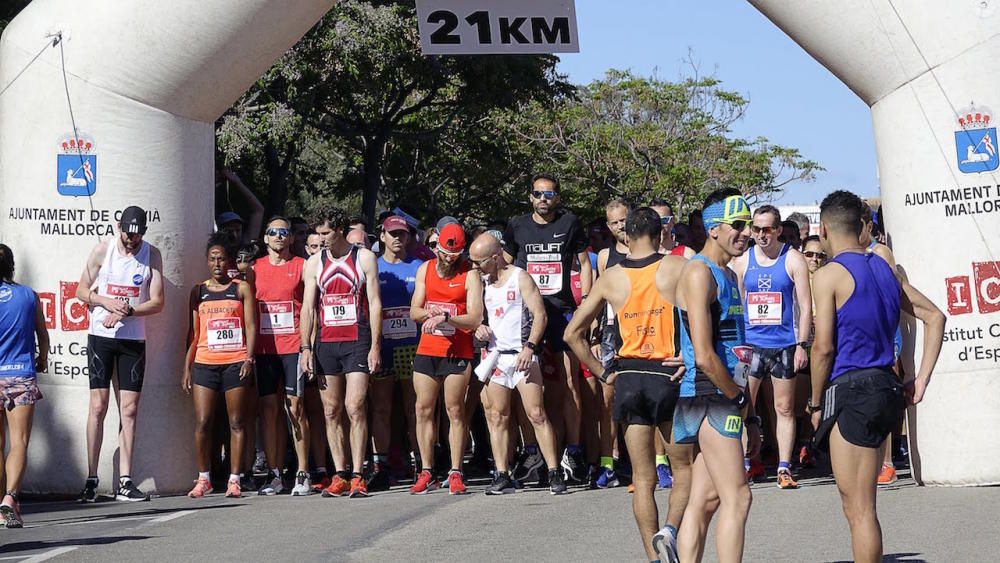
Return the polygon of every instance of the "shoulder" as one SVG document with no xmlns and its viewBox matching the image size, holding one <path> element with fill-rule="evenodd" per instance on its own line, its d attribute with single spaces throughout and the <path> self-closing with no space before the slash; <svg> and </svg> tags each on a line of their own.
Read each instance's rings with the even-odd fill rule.
<svg viewBox="0 0 1000 563">
<path fill-rule="evenodd" d="M 429 265 L 434 263 L 435 260 L 424 262 L 419 265 L 417 269 L 418 281 L 422 280 L 422 276 L 426 271 Z"/>
</svg>

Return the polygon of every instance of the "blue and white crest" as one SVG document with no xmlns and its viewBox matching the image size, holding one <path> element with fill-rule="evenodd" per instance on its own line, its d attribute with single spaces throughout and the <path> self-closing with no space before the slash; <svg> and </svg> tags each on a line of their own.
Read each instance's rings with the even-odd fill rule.
<svg viewBox="0 0 1000 563">
<path fill-rule="evenodd" d="M 82 196 L 92 196 L 96 191 L 97 167 L 97 156 L 93 139 L 82 134 L 78 136 L 68 135 L 60 140 L 57 156 L 57 172 L 56 176 L 57 190 L 60 195 L 77 197 Z"/>
<path fill-rule="evenodd" d="M 955 132 L 958 167 L 961 172 L 966 174 L 981 173 L 996 170 L 1000 165 L 1000 155 L 997 150 L 998 144 L 997 127 L 990 127 L 991 121 L 991 111 L 986 107 L 971 105 L 959 113 L 958 121 L 961 129 Z"/>
</svg>

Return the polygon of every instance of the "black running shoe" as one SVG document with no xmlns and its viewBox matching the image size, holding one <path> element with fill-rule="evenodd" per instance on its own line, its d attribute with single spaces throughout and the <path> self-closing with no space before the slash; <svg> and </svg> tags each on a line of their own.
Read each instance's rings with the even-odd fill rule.
<svg viewBox="0 0 1000 563">
<path fill-rule="evenodd" d="M 548 477 L 550 489 L 550 493 L 554 495 L 564 494 L 567 490 L 562 471 L 558 469 L 550 469 L 548 473 Z"/>
<path fill-rule="evenodd" d="M 98 496 L 97 491 L 98 481 L 95 479 L 86 479 L 84 487 L 80 494 L 80 502 L 85 503 L 96 503 Z"/>
<path fill-rule="evenodd" d="M 116 501 L 135 502 L 146 501 L 150 500 L 149 495 L 143 492 L 135 486 L 132 480 L 123 478 L 120 482 L 120 486 L 115 497 Z"/>
<path fill-rule="evenodd" d="M 526 484 L 540 480 L 540 472 L 544 467 L 545 462 L 540 453 L 530 453 L 524 452 L 518 459 L 514 467 L 512 474 L 512 478 Z"/>
<path fill-rule="evenodd" d="M 367 490 L 370 492 L 389 491 L 390 487 L 390 480 L 388 472 L 383 464 L 376 462 L 374 465 L 374 469 L 367 482 Z"/>
<path fill-rule="evenodd" d="M 515 486 L 508 472 L 498 472 L 491 484 L 486 491 L 486 495 L 501 495 L 515 492 Z"/>
<path fill-rule="evenodd" d="M 23 520 L 22 520 L 18 509 L 14 507 L 6 505 L 0 505 L 0 516 L 2 516 L 6 528 L 23 528 Z"/>
<path fill-rule="evenodd" d="M 572 454 L 567 450 L 564 454 L 561 461 L 561 466 L 564 470 L 566 480 L 581 483 L 587 481 L 587 466 L 583 456 L 582 452 L 577 452 Z"/>
</svg>

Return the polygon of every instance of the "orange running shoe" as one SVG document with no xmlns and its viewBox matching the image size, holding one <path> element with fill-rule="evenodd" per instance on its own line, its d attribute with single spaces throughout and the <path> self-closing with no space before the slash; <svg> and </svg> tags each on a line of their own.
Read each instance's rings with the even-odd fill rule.
<svg viewBox="0 0 1000 563">
<path fill-rule="evenodd" d="M 363 477 L 359 476 L 355 476 L 350 483 L 350 493 L 349 497 L 352 498 L 368 497 L 369 495 L 367 488 L 367 485 Z"/>
<path fill-rule="evenodd" d="M 313 483 L 312 487 L 315 492 L 320 493 L 325 489 L 331 485 L 332 481 L 329 475 L 324 473 L 322 479 L 319 480 Z"/>
<path fill-rule="evenodd" d="M 889 464 L 883 464 L 877 480 L 877 485 L 890 485 L 896 482 L 898 479 L 896 471 L 893 465 Z"/>
<path fill-rule="evenodd" d="M 234 481 L 232 480 L 227 482 L 227 489 L 224 497 L 231 498 L 241 498 L 241 489 L 240 484 L 238 480 Z"/>
<path fill-rule="evenodd" d="M 208 479 L 199 478 L 194 482 L 196 483 L 193 489 L 186 495 L 192 498 L 201 498 L 213 492 L 213 487 Z"/>
<path fill-rule="evenodd" d="M 462 474 L 457 471 L 452 471 L 449 475 L 448 480 L 449 490 L 449 494 L 454 495 L 458 495 L 467 494 L 467 489 Z"/>
<path fill-rule="evenodd" d="M 798 484 L 792 477 L 790 471 L 779 471 L 777 475 L 777 487 L 781 489 L 798 489 Z"/>
<path fill-rule="evenodd" d="M 322 497 L 338 497 L 343 496 L 351 490 L 351 483 L 343 478 L 339 475 L 335 475 L 332 479 L 330 484 L 327 488 L 323 490 Z"/>
<path fill-rule="evenodd" d="M 627 493 L 629 494 L 633 494 L 635 489 L 634 484 L 632 483 L 630 483 L 627 488 Z"/>
<path fill-rule="evenodd" d="M 431 472 L 425 469 L 418 474 L 417 479 L 413 486 L 411 486 L 410 493 L 413 494 L 425 494 L 440 487 L 440 483 L 434 477 Z"/>
</svg>

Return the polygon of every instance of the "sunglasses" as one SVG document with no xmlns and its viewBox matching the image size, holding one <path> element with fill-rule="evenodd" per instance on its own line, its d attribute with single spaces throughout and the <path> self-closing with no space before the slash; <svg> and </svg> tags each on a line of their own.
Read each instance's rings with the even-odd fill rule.
<svg viewBox="0 0 1000 563">
<path fill-rule="evenodd" d="M 776 227 L 765 227 L 751 226 L 751 233 L 756 234 L 771 235 L 776 231 Z"/>
<path fill-rule="evenodd" d="M 241 254 L 237 256 L 236 261 L 237 264 L 242 263 L 248 263 L 252 262 L 254 258 L 253 257 L 252 255 Z"/>
<path fill-rule="evenodd" d="M 737 231 L 742 232 L 746 228 L 750 221 L 743 220 L 734 221 L 728 224 L 732 227 L 731 228 Z"/>
<path fill-rule="evenodd" d="M 807 258 L 818 258 L 823 260 L 827 259 L 827 254 L 823 252 L 806 251 L 802 254 Z"/>
<path fill-rule="evenodd" d="M 266 232 L 267 235 L 273 237 L 277 236 L 284 238 L 290 234 L 290 230 L 286 228 L 269 228 Z"/>
<path fill-rule="evenodd" d="M 536 191 L 531 192 L 532 197 L 536 199 L 540 199 L 544 198 L 545 199 L 552 200 L 557 196 L 557 192 L 549 190 L 543 191 Z"/>
<path fill-rule="evenodd" d="M 674 216 L 670 215 L 668 216 L 664 216 L 660 218 L 660 220 L 661 226 L 665 226 L 669 224 L 674 218 Z"/>
<path fill-rule="evenodd" d="M 470 257 L 470 261 L 477 267 L 482 268 L 483 265 L 493 259 L 496 255 L 495 254 L 480 260 L 475 260 Z"/>
<path fill-rule="evenodd" d="M 429 248 L 432 249 L 432 250 L 437 248 L 437 241 L 430 241 L 425 245 Z"/>
</svg>

